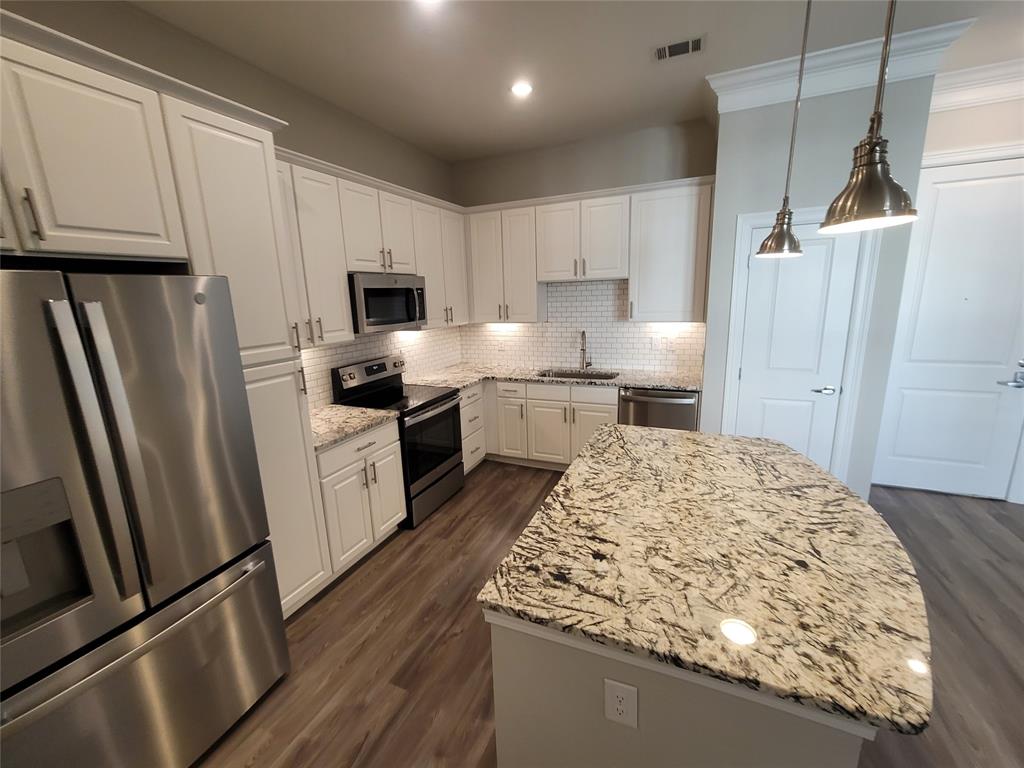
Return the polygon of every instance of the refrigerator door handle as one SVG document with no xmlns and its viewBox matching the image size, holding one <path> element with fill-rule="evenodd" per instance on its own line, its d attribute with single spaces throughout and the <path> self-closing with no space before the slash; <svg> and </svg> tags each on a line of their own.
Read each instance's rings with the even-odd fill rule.
<svg viewBox="0 0 1024 768">
<path fill-rule="evenodd" d="M 51 319 L 57 335 L 84 424 L 86 436 L 98 476 L 102 503 L 107 515 L 110 533 L 113 540 L 116 572 L 122 598 L 127 599 L 140 593 L 140 586 L 133 548 L 115 467 L 106 448 L 107 437 L 102 415 L 70 303 L 66 300 L 49 300 L 48 305 Z"/>
<path fill-rule="evenodd" d="M 160 571 L 153 555 L 155 544 L 159 539 L 152 511 L 153 507 L 134 422 L 112 339 L 101 301 L 80 302 L 85 318 L 85 325 L 92 342 L 98 363 L 100 380 L 112 413 L 117 440 L 119 442 L 126 471 L 125 484 L 129 502 L 129 510 L 137 527 L 137 540 L 145 577 L 150 586 L 159 581 Z"/>
</svg>

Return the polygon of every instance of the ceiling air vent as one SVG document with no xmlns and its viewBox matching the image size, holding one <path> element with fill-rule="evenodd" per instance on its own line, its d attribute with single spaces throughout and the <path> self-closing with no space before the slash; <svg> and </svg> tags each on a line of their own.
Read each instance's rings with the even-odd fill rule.
<svg viewBox="0 0 1024 768">
<path fill-rule="evenodd" d="M 698 53 L 702 50 L 702 38 L 699 37 L 679 42 L 656 48 L 656 57 L 658 61 L 687 54 Z"/>
</svg>

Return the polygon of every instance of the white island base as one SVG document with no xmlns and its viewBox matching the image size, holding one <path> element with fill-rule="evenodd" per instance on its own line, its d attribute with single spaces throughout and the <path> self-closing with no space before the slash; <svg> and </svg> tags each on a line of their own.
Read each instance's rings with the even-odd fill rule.
<svg viewBox="0 0 1024 768">
<path fill-rule="evenodd" d="M 663 663 L 617 650 L 539 625 L 487 610 L 483 611 L 491 632 L 498 768 L 645 767 L 706 768 L 857 768 L 862 741 L 874 739 L 875 727 Z M 637 729 L 605 719 L 605 678 L 637 688 Z"/>
</svg>

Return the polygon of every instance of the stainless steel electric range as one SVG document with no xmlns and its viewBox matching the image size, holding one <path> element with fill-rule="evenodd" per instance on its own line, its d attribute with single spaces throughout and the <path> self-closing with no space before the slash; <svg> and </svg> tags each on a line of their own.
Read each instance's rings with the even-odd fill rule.
<svg viewBox="0 0 1024 768">
<path fill-rule="evenodd" d="M 415 527 L 464 486 L 464 479 L 459 392 L 458 388 L 405 384 L 401 376 L 406 363 L 400 356 L 390 356 L 332 369 L 333 402 L 342 405 L 397 411 L 403 462 L 407 511 L 406 526 Z"/>
</svg>

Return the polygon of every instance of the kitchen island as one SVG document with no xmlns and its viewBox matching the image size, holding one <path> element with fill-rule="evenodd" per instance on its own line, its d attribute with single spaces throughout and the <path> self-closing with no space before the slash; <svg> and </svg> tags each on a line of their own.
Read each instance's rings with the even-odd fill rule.
<svg viewBox="0 0 1024 768">
<path fill-rule="evenodd" d="M 528 525 L 477 598 L 491 627 L 499 765 L 855 766 L 863 739 L 872 739 L 877 727 L 914 735 L 926 727 L 931 713 L 930 642 L 923 599 L 910 559 L 882 518 L 847 487 L 806 458 L 775 441 L 607 424 L 600 427 Z M 616 700 L 608 679 L 636 688 L 637 704 Z M 636 728 L 610 721 L 605 714 L 628 720 L 636 713 Z"/>
</svg>

